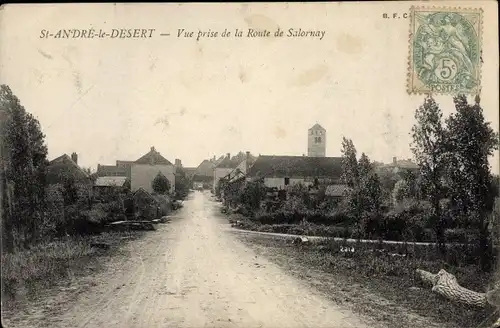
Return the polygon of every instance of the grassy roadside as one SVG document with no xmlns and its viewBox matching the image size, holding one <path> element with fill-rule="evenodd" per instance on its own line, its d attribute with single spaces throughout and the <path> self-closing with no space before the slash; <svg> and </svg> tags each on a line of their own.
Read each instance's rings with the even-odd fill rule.
<svg viewBox="0 0 500 328">
<path fill-rule="evenodd" d="M 341 242 L 330 242 L 298 247 L 290 244 L 283 240 L 251 235 L 245 235 L 238 237 L 258 253 L 266 257 L 297 277 L 304 279 L 314 287 L 323 292 L 336 303 L 352 307 L 354 311 L 367 315 L 391 327 L 415 327 L 475 328 L 493 312 L 492 308 L 481 310 L 466 307 L 441 298 L 432 292 L 428 286 L 423 285 L 415 275 L 415 269 L 419 268 L 435 272 L 444 264 L 433 261 L 384 255 L 375 256 L 367 249 L 355 247 L 355 252 L 351 254 L 340 252 Z M 481 292 L 488 283 L 488 275 L 481 273 L 472 266 L 455 269 L 444 266 L 448 271 L 455 274 L 460 284 Z"/>
<path fill-rule="evenodd" d="M 391 327 L 425 327 L 466 328 L 475 328 L 493 313 L 494 308 L 474 309 L 444 299 L 432 292 L 429 286 L 425 286 L 416 275 L 416 269 L 421 269 L 436 273 L 442 268 L 455 275 L 460 285 L 478 292 L 485 292 L 491 280 L 491 275 L 480 271 L 476 265 L 476 258 L 470 248 L 466 246 L 450 249 L 445 260 L 437 260 L 435 246 L 399 245 L 384 245 L 350 244 L 347 248 L 342 241 L 326 241 L 310 245 L 294 246 L 284 240 L 254 235 L 244 235 L 239 237 L 251 247 L 295 275 L 306 280 L 338 303 L 349 303 L 354 309 L 387 324 Z M 336 235 L 337 231 L 330 234 L 327 227 L 312 224 L 278 225 L 264 225 L 253 222 L 241 215 L 232 214 L 227 218 L 239 229 L 266 232 L 271 232 L 329 237 L 348 237 Z M 344 252 L 340 250 L 353 247 L 355 252 Z"/>
<path fill-rule="evenodd" d="M 93 273 L 101 268 L 100 257 L 110 255 L 122 244 L 141 236 L 145 232 L 139 231 L 127 231 L 123 232 L 104 232 L 98 235 L 81 237 L 70 237 L 52 241 L 39 243 L 26 250 L 22 250 L 14 253 L 2 253 L 2 307 L 8 310 L 16 307 L 25 301 L 35 298 L 42 291 L 56 285 L 60 285 L 75 278 Z M 109 249 L 94 246 L 98 243 L 104 243 L 110 246 Z"/>
</svg>

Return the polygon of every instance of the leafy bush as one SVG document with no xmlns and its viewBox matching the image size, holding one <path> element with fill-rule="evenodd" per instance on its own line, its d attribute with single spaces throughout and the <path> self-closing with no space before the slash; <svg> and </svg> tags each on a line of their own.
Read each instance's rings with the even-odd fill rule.
<svg viewBox="0 0 500 328">
<path fill-rule="evenodd" d="M 159 172 L 152 182 L 152 187 L 153 191 L 159 194 L 165 194 L 169 192 L 171 188 L 170 182 L 167 177 Z"/>
<path fill-rule="evenodd" d="M 240 201 L 245 208 L 246 208 L 248 212 L 254 213 L 260 209 L 261 203 L 264 198 L 265 198 L 266 192 L 264 185 L 260 182 L 253 182 L 247 184 L 243 190 L 240 196 Z"/>
<path fill-rule="evenodd" d="M 419 240 L 425 235 L 424 230 L 428 225 L 428 218 L 430 209 L 427 202 L 419 202 L 412 200 L 402 200 L 395 208 L 388 212 L 380 222 L 378 229 L 378 235 L 384 239 L 393 240 Z"/>
<path fill-rule="evenodd" d="M 282 210 L 285 212 L 300 213 L 305 211 L 306 210 L 306 206 L 303 199 L 299 196 L 291 196 L 283 203 Z"/>
</svg>

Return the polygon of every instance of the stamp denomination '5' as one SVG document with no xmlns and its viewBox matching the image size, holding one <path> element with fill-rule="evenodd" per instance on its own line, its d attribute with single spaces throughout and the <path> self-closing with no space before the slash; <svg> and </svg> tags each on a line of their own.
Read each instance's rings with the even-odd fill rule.
<svg viewBox="0 0 500 328">
<path fill-rule="evenodd" d="M 412 7 L 411 12 L 410 51 L 408 93 L 426 93 L 457 94 L 459 93 L 476 94 L 480 93 L 481 75 L 481 58 L 482 10 L 478 9 L 452 8 L 426 8 Z"/>
</svg>

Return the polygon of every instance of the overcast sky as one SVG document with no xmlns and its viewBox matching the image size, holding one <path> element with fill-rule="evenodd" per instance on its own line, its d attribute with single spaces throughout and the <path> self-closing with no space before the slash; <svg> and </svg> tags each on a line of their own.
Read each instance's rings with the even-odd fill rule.
<svg viewBox="0 0 500 328">
<path fill-rule="evenodd" d="M 308 4 L 156 5 L 85 5 L 7 6 L 0 14 L 0 82 L 10 86 L 27 110 L 38 118 L 46 135 L 50 159 L 73 151 L 79 153 L 79 164 L 94 168 L 99 164 L 112 164 L 117 160 L 136 160 L 153 146 L 171 161 L 179 157 L 185 166 L 197 166 L 204 158 L 248 150 L 255 154 L 301 155 L 307 152 L 307 129 L 317 122 L 327 130 L 327 156 L 340 156 L 342 135 L 352 138 L 359 153 L 364 152 L 373 160 L 388 162 L 394 157 L 411 158 L 409 143 L 414 111 L 423 101 L 423 96 L 408 95 L 406 89 L 409 46 L 408 37 L 410 23 L 408 19 L 382 19 L 383 12 L 403 14 L 408 11 L 409 3 L 357 3 L 327 4 Z M 482 78 L 482 102 L 486 117 L 498 132 L 498 31 L 495 2 L 489 2 L 484 14 Z M 176 37 L 178 28 L 194 31 L 231 31 L 251 28 L 275 31 L 278 26 L 286 32 L 290 28 L 326 31 L 324 38 L 216 38 L 199 40 Z M 59 28 L 91 28 L 110 31 L 114 28 L 155 28 L 152 39 L 40 39 L 41 29 L 56 33 Z M 453 111 L 452 98 L 438 95 L 437 99 L 446 114 Z M 491 162 L 494 171 L 499 172 L 498 154 Z M 171 33 L 169 37 L 159 37 L 160 33 Z"/>
</svg>

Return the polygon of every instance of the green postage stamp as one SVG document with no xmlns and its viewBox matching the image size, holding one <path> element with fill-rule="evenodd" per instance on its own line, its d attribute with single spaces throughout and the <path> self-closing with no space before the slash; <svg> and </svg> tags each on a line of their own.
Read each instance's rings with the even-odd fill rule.
<svg viewBox="0 0 500 328">
<path fill-rule="evenodd" d="M 411 12 L 410 45 L 408 83 L 408 92 L 418 94 L 426 93 L 453 94 L 478 94 L 480 90 L 481 79 L 482 25 L 482 9 L 459 8 L 453 7 L 448 8 L 412 7 Z"/>
</svg>

